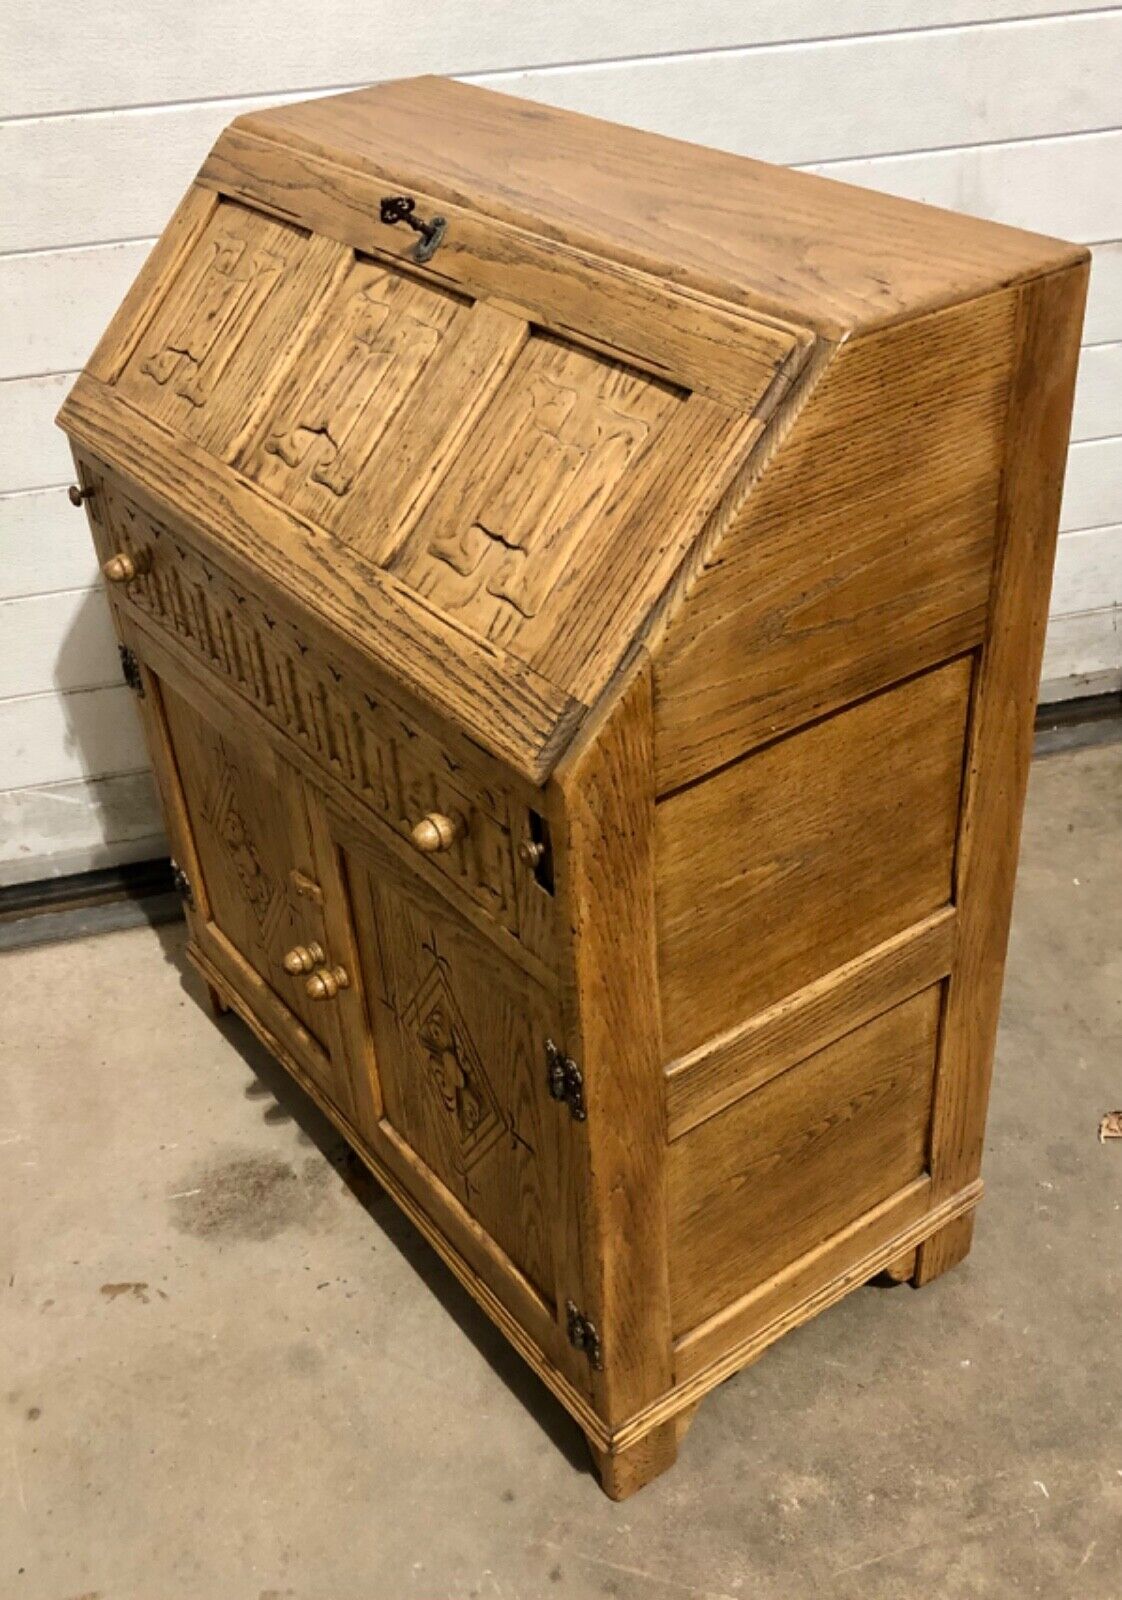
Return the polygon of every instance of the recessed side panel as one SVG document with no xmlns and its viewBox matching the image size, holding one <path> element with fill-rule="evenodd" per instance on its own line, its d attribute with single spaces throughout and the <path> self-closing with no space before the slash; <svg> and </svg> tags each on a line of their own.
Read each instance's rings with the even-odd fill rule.
<svg viewBox="0 0 1122 1600">
<path fill-rule="evenodd" d="M 779 1076 L 672 1143 L 669 1157 L 671 1294 L 674 1331 L 677 1338 L 753 1290 L 919 1178 L 925 1170 L 942 985 L 935 985 L 859 1028 Z"/>
<path fill-rule="evenodd" d="M 989 606 L 1015 339 L 1015 294 L 997 294 L 844 344 L 826 366 L 694 586 L 670 622 L 655 661 L 656 760 L 658 791 L 665 794 L 741 756 L 753 747 L 981 643 Z"/>
<path fill-rule="evenodd" d="M 190 438 L 215 455 L 228 460 L 249 427 L 260 402 L 280 380 L 306 329 L 309 311 L 323 295 L 350 253 L 338 244 L 225 199 L 217 205 L 185 257 L 118 378 L 119 392 L 150 418 Z"/>
<path fill-rule="evenodd" d="M 785 738 L 660 802 L 656 809 L 658 936 L 665 1058 L 679 1058 L 949 904 L 972 665 L 967 656 L 907 682 Z"/>
</svg>

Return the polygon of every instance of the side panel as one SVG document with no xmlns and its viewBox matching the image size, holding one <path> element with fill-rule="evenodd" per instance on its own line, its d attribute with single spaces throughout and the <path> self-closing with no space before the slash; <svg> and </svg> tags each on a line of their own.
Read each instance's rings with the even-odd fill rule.
<svg viewBox="0 0 1122 1600">
<path fill-rule="evenodd" d="M 811 1251 L 920 1177 L 925 1166 L 941 989 L 936 985 L 861 1027 L 787 1071 L 672 1143 L 670 1160 L 672 1301 L 675 1335 L 681 1335 Z"/>
<path fill-rule="evenodd" d="M 950 980 L 932 1137 L 931 1168 L 936 1196 L 944 1197 L 977 1177 L 980 1167 L 1034 720 L 1087 277 L 1084 266 L 1026 285 L 1017 296 L 1018 363 L 1007 423 L 1007 460 L 1001 493 L 993 602 L 981 661 L 969 749 L 956 878 L 960 922 L 959 955 Z M 971 1238 L 969 1217 L 954 1224 L 921 1247 L 916 1282 L 924 1283 L 968 1253 Z"/>
<path fill-rule="evenodd" d="M 1005 420 L 1015 341 L 1016 294 L 1003 292 L 843 345 L 827 367 L 670 625 L 655 662 L 656 762 L 660 795 L 697 778 L 764 741 L 979 643 L 985 629 L 1005 445 Z"/>
<path fill-rule="evenodd" d="M 588 1119 L 579 1129 L 585 1173 L 582 1241 L 587 1299 L 581 1308 L 596 1323 L 603 1345 L 603 1371 L 597 1375 L 594 1393 L 598 1413 L 611 1429 L 669 1389 L 672 1375 L 667 1256 L 666 1133 L 654 923 L 654 805 L 649 664 L 643 663 L 605 720 L 589 730 L 590 742 L 559 770 L 554 839 L 557 850 L 561 925 L 572 931 L 569 1005 L 571 1046 L 584 1071 Z"/>
<path fill-rule="evenodd" d="M 949 902 L 971 672 L 971 658 L 962 658 L 797 732 L 657 804 L 658 869 L 657 903 L 665 1058 L 675 1059 L 922 919 Z"/>
</svg>

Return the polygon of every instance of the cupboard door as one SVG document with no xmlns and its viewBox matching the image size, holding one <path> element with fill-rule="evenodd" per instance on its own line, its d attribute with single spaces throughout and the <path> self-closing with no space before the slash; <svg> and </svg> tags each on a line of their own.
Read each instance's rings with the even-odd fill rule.
<svg viewBox="0 0 1122 1600">
<path fill-rule="evenodd" d="M 575 1294 L 576 1212 L 567 1189 L 573 1142 L 583 1135 L 568 1108 L 549 1097 L 546 1041 L 561 1042 L 556 1001 L 421 881 L 408 877 L 352 832 L 347 835 L 342 854 L 371 1024 L 382 1106 L 381 1137 L 405 1155 L 405 1168 L 422 1200 L 426 1189 L 448 1191 L 498 1251 L 494 1257 L 505 1273 L 512 1267 L 555 1323 L 568 1295 Z"/>
<path fill-rule="evenodd" d="M 196 686 L 173 687 L 166 679 L 146 671 L 144 705 L 156 768 L 173 834 L 173 844 L 191 887 L 191 933 L 200 950 L 248 1003 L 255 1015 L 352 1123 L 363 1121 L 364 1104 L 341 1039 L 339 996 L 315 999 L 308 988 L 318 968 L 333 969 L 340 957 L 328 937 L 310 827 L 309 795 L 303 780 L 248 726 L 238 726 Z M 294 951 L 304 954 L 303 971 L 290 971 Z"/>
</svg>

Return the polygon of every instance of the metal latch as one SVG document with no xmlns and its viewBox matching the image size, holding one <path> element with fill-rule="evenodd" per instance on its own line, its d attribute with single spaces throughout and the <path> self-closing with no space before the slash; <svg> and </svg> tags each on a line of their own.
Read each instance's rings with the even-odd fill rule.
<svg viewBox="0 0 1122 1600">
<path fill-rule="evenodd" d="M 429 223 L 415 215 L 416 200 L 408 196 L 388 196 L 380 199 L 379 218 L 384 225 L 403 223 L 420 236 L 411 253 L 413 259 L 419 263 L 425 263 L 430 259 L 443 240 L 447 224 L 446 219 L 435 215 Z"/>
<path fill-rule="evenodd" d="M 583 1073 L 575 1061 L 563 1053 L 552 1039 L 547 1039 L 545 1043 L 549 1092 L 553 1100 L 568 1103 L 573 1120 L 584 1121 L 587 1117 L 584 1095 Z"/>
<path fill-rule="evenodd" d="M 602 1370 L 602 1349 L 599 1333 L 594 1323 L 583 1314 L 571 1299 L 567 1304 L 567 1335 L 570 1343 L 574 1348 L 584 1351 L 591 1367 L 595 1371 Z"/>
</svg>

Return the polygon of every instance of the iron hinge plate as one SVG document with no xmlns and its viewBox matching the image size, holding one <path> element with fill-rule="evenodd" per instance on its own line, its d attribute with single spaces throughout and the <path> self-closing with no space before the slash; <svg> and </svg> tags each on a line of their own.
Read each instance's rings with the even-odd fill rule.
<svg viewBox="0 0 1122 1600">
<path fill-rule="evenodd" d="M 172 881 L 174 890 L 189 909 L 195 910 L 195 900 L 193 890 L 189 879 L 185 871 L 173 858 L 170 863 L 172 874 Z"/>
<path fill-rule="evenodd" d="M 577 1063 L 560 1049 L 552 1039 L 547 1039 L 545 1045 L 549 1093 L 554 1100 L 568 1104 L 573 1120 L 584 1121 L 588 1117 L 585 1103 L 583 1074 Z"/>
<path fill-rule="evenodd" d="M 601 1371 L 603 1366 L 600 1336 L 595 1324 L 581 1312 L 571 1299 L 566 1305 L 567 1321 L 567 1334 L 570 1344 L 576 1349 L 584 1352 L 593 1371 Z"/>
<path fill-rule="evenodd" d="M 118 645 L 122 676 L 126 685 L 140 698 L 144 698 L 145 692 L 143 681 L 138 659 L 132 649 L 125 645 Z"/>
</svg>

